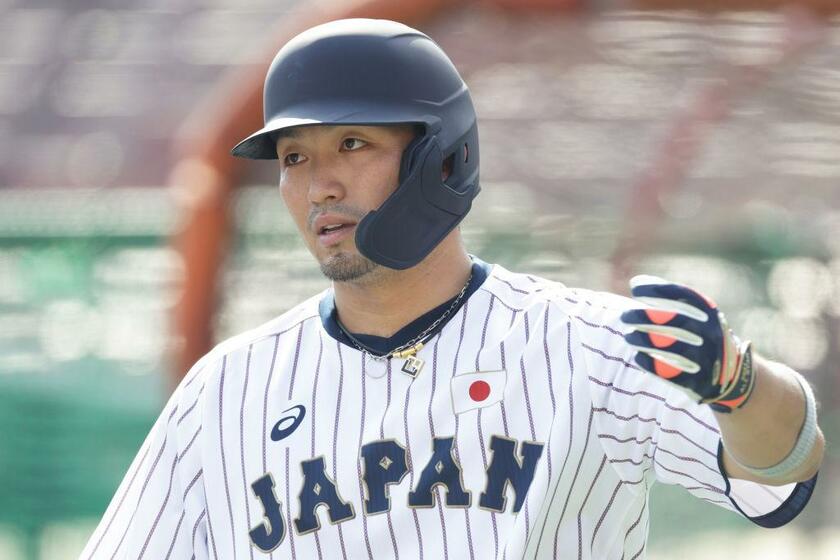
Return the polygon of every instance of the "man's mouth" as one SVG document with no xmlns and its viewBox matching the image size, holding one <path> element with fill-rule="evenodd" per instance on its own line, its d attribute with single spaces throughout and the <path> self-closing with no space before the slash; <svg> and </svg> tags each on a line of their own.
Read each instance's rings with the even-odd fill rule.
<svg viewBox="0 0 840 560">
<path fill-rule="evenodd" d="M 324 212 L 317 217 L 312 225 L 315 232 L 321 245 L 326 246 L 330 246 L 335 245 L 349 236 L 357 224 L 353 218 L 344 216 L 337 213 Z"/>
<path fill-rule="evenodd" d="M 349 237 L 355 228 L 356 224 L 331 224 L 320 228 L 318 236 L 320 243 L 325 246 L 329 246 L 337 244 L 346 238 Z"/>
<path fill-rule="evenodd" d="M 319 233 L 319 235 L 336 231 L 346 227 L 348 227 L 352 224 L 333 224 L 335 225 L 330 225 L 323 227 Z"/>
</svg>

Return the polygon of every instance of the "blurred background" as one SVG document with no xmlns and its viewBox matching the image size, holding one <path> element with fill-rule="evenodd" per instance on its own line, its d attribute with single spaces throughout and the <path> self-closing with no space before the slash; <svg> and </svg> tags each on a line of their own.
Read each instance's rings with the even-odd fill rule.
<svg viewBox="0 0 840 560">
<path fill-rule="evenodd" d="M 299 30 L 329 19 L 357 15 L 399 19 L 425 30 L 449 53 L 470 86 L 480 119 L 483 191 L 463 226 L 471 252 L 486 260 L 574 285 L 624 293 L 628 276 L 645 271 L 692 284 L 718 300 L 737 332 L 754 340 L 761 352 L 799 369 L 816 388 L 829 448 L 816 493 L 807 511 L 785 528 L 767 531 L 669 486 L 653 489 L 649 558 L 840 559 L 840 454 L 833 444 L 840 434 L 840 22 L 832 0 L 725 2 L 728 11 L 711 11 L 718 1 L 596 2 L 597 8 L 572 0 L 419 1 L 191 0 L 0 0 L 0 557 L 4 560 L 63 560 L 77 557 L 170 391 L 191 362 L 216 341 L 260 324 L 327 286 L 296 234 L 276 191 L 276 167 L 233 162 L 226 150 L 261 123 L 260 94 L 265 69 L 276 49 Z"/>
</svg>

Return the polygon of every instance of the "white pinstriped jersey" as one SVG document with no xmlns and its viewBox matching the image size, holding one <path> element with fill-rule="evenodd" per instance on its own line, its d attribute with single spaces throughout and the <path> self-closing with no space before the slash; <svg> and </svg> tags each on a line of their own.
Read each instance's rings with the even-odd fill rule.
<svg viewBox="0 0 840 560">
<path fill-rule="evenodd" d="M 494 266 L 485 280 L 419 354 L 426 364 L 415 379 L 401 371 L 396 359 L 385 365 L 330 337 L 318 313 L 319 294 L 266 325 L 221 344 L 194 367 L 166 405 L 84 551 L 81 558 L 216 559 L 451 559 L 528 558 L 631 559 L 643 557 L 648 529 L 648 491 L 655 481 L 680 485 L 699 498 L 742 513 L 765 527 L 789 522 L 805 505 L 815 482 L 773 488 L 724 478 L 718 463 L 720 435 L 713 414 L 664 381 L 638 370 L 620 333 L 618 316 L 634 302 L 617 296 L 570 288 Z M 476 393 L 470 377 L 499 371 Z M 484 397 L 501 389 L 498 399 Z"/>
</svg>

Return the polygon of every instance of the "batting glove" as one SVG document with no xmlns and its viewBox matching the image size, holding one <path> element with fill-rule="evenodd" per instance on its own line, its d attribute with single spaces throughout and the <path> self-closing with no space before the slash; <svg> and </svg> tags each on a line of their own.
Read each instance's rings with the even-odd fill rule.
<svg viewBox="0 0 840 560">
<path fill-rule="evenodd" d="M 723 314 L 711 300 L 690 288 L 652 276 L 640 275 L 630 280 L 632 297 L 647 307 L 624 312 L 620 319 L 632 330 L 623 337 L 636 350 L 635 361 L 641 368 L 679 386 L 700 403 L 709 404 L 715 411 L 727 413 L 742 406 L 747 402 L 754 387 L 755 379 L 750 342 L 740 340 L 730 329 Z"/>
</svg>

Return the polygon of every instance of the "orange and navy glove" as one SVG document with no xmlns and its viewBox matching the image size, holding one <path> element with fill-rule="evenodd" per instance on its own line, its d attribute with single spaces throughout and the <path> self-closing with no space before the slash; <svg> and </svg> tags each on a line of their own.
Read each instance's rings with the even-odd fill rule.
<svg viewBox="0 0 840 560">
<path fill-rule="evenodd" d="M 621 319 L 632 330 L 623 337 L 636 350 L 635 361 L 641 368 L 679 386 L 700 403 L 709 404 L 715 411 L 727 413 L 744 405 L 751 395 L 755 381 L 750 341 L 740 341 L 730 329 L 723 314 L 712 301 L 691 288 L 652 276 L 642 275 L 630 279 L 632 297 L 646 307 L 623 312 Z"/>
</svg>

